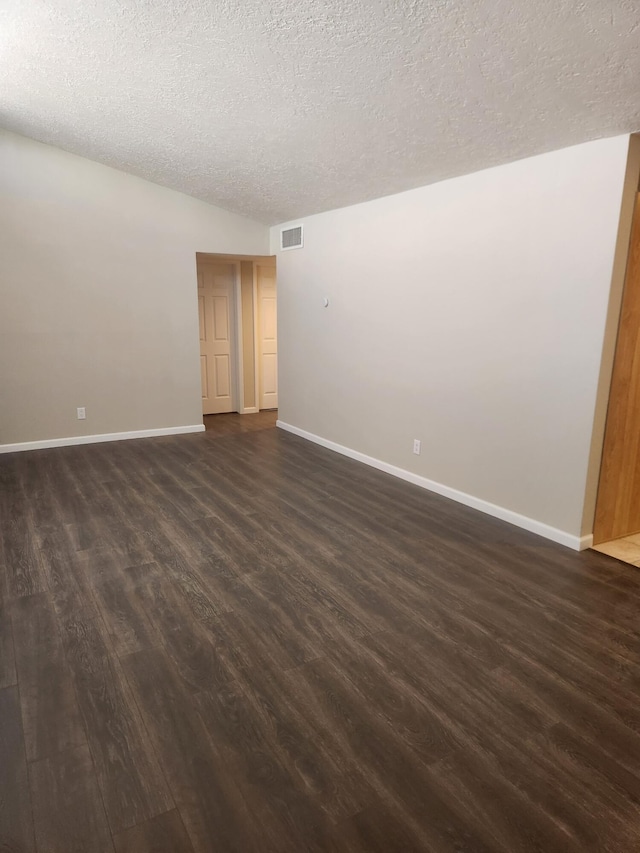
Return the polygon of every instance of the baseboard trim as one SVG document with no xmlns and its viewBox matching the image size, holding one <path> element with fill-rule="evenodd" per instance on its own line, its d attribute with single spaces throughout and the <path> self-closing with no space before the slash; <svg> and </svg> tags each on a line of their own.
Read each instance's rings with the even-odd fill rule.
<svg viewBox="0 0 640 853">
<path fill-rule="evenodd" d="M 579 546 L 577 550 L 585 550 L 591 548 L 593 545 L 593 534 L 589 534 L 579 538 Z"/>
<path fill-rule="evenodd" d="M 240 410 L 239 414 L 248 414 L 259 413 L 260 410 L 256 407 L 245 407 Z"/>
<path fill-rule="evenodd" d="M 276 420 L 276 426 L 286 431 L 348 457 L 435 493 L 531 532 L 574 550 L 584 550 L 592 545 L 592 536 L 579 537 L 486 501 L 452 488 L 321 437 L 280 420 Z"/>
<path fill-rule="evenodd" d="M 67 446 L 107 442 L 152 437 L 202 432 L 205 428 L 204 424 L 181 426 L 113 433 L 78 436 L 0 445 L 0 453 L 8 453 Z"/>
</svg>

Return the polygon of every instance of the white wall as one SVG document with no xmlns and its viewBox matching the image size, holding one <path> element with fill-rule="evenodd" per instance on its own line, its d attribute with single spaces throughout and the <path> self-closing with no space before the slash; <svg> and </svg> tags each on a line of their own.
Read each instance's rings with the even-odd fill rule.
<svg viewBox="0 0 640 853">
<path fill-rule="evenodd" d="M 570 148 L 401 194 L 306 218 L 303 249 L 278 253 L 280 380 L 280 419 L 284 423 L 439 484 L 463 493 L 461 497 L 538 531 L 577 546 L 581 523 L 601 354 L 630 138 L 623 136 Z M 412 455 L 412 439 L 422 440 L 422 455 Z M 278 247 L 279 227 L 272 229 L 272 251 Z"/>
<path fill-rule="evenodd" d="M 10 133 L 0 131 L 0 445 L 70 436 L 172 427 L 201 423 L 197 305 L 196 251 L 265 254 L 268 249 L 268 228 L 171 190 Z M 87 421 L 76 420 L 77 406 L 87 407 Z"/>
</svg>

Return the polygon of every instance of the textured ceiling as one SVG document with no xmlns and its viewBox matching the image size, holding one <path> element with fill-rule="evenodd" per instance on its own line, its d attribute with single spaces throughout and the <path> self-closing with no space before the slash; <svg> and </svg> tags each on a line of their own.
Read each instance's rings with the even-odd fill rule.
<svg viewBox="0 0 640 853">
<path fill-rule="evenodd" d="M 571 144 L 640 129 L 640 5 L 637 0 L 429 0 L 128 0 L 2 0 L 0 7 L 0 126 L 129 172 L 271 224 L 392 193 Z"/>
</svg>

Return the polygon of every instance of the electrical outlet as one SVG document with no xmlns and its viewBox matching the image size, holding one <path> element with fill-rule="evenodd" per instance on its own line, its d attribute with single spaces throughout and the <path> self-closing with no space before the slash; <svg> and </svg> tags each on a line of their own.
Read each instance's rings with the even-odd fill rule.
<svg viewBox="0 0 640 853">
<path fill-rule="evenodd" d="M 85 407 L 78 407 L 77 410 L 77 419 L 86 419 L 86 411 Z"/>
<path fill-rule="evenodd" d="M 416 455 L 420 455 L 421 451 L 421 441 L 418 439 L 414 439 L 413 444 L 413 453 Z"/>
</svg>

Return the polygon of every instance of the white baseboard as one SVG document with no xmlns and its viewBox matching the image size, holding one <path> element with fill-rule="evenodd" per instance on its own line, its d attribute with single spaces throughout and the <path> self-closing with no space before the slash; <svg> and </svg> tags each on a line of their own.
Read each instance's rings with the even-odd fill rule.
<svg viewBox="0 0 640 853">
<path fill-rule="evenodd" d="M 243 407 L 239 412 L 240 414 L 244 414 L 259 413 L 260 410 L 256 407 Z"/>
<path fill-rule="evenodd" d="M 579 537 L 486 501 L 431 480 L 334 442 L 277 419 L 276 425 L 280 428 L 324 447 L 445 497 L 563 545 L 575 550 L 583 550 L 592 546 L 592 535 Z"/>
<path fill-rule="evenodd" d="M 107 442 L 152 437 L 201 432 L 205 430 L 204 424 L 190 425 L 104 434 L 78 436 L 0 445 L 0 453 L 8 453 L 67 446 Z"/>
<path fill-rule="evenodd" d="M 577 549 L 581 551 L 591 548 L 593 545 L 593 534 L 589 534 L 579 538 L 579 545 Z"/>
</svg>

